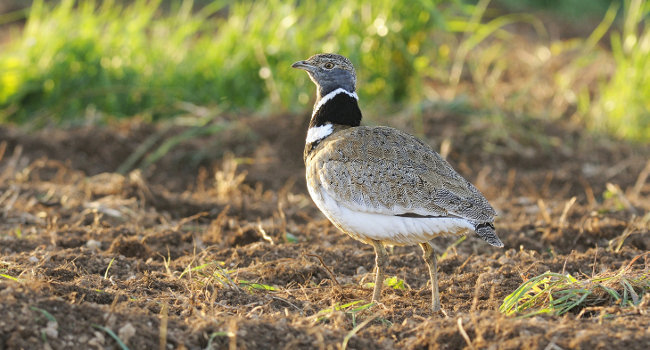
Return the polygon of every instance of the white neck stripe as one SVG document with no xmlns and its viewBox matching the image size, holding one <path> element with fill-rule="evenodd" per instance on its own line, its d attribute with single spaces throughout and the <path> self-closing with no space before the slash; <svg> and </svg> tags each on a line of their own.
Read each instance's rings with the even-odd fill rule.
<svg viewBox="0 0 650 350">
<path fill-rule="evenodd" d="M 312 118 L 316 113 L 322 106 L 323 105 L 330 100 L 340 93 L 344 93 L 358 101 L 358 97 L 356 93 L 357 92 L 350 92 L 346 90 L 343 88 L 338 88 L 324 96 L 318 101 L 314 107 L 312 115 Z"/>
<path fill-rule="evenodd" d="M 330 135 L 333 131 L 333 125 L 329 123 L 324 125 L 309 128 L 307 133 L 306 142 L 308 144 L 321 140 L 326 137 Z"/>
</svg>

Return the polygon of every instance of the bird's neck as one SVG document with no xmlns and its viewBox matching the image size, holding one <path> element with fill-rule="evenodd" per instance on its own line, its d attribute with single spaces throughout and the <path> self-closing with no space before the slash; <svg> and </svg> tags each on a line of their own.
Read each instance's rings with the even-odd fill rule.
<svg viewBox="0 0 650 350">
<path fill-rule="evenodd" d="M 342 88 L 338 88 L 317 99 L 313 111 L 309 127 L 307 143 L 313 142 L 321 139 L 329 135 L 332 131 L 335 125 L 347 126 L 352 127 L 359 126 L 362 118 L 362 115 L 358 105 L 358 97 L 356 93 L 348 91 Z M 312 137 L 310 141 L 310 133 Z"/>
<path fill-rule="evenodd" d="M 351 92 L 342 88 L 338 88 L 322 96 L 319 92 L 318 98 L 313 111 L 307 134 L 305 148 L 303 156 L 306 163 L 309 156 L 316 147 L 325 139 L 337 130 L 344 128 L 359 126 L 362 118 L 361 112 L 358 106 L 358 97 L 355 92 Z"/>
</svg>

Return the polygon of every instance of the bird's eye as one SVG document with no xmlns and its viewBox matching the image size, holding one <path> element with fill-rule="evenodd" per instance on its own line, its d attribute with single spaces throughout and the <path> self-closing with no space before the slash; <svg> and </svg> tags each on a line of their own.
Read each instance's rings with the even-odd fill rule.
<svg viewBox="0 0 650 350">
<path fill-rule="evenodd" d="M 324 64 L 324 68 L 329 69 L 330 69 L 334 68 L 334 64 L 330 62 L 328 62 Z"/>
</svg>

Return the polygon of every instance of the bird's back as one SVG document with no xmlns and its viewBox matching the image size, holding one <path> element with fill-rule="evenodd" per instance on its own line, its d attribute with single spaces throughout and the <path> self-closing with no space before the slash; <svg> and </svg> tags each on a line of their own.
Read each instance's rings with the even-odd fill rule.
<svg viewBox="0 0 650 350">
<path fill-rule="evenodd" d="M 337 131 L 321 142 L 306 159 L 307 179 L 310 185 L 319 187 L 341 205 L 359 212 L 408 217 L 455 217 L 465 219 L 475 224 L 494 221 L 495 211 L 479 191 L 470 183 L 461 176 L 439 155 L 430 147 L 411 135 L 390 127 L 360 126 Z"/>
</svg>

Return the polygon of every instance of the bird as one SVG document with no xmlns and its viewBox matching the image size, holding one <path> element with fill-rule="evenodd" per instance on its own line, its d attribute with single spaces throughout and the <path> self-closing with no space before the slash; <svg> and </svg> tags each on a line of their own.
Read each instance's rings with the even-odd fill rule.
<svg viewBox="0 0 650 350">
<path fill-rule="evenodd" d="M 379 304 L 388 256 L 384 245 L 419 245 L 423 252 L 422 256 L 428 267 L 432 299 L 431 307 L 434 312 L 441 310 L 438 286 L 437 259 L 429 240 L 444 235 L 463 235 L 473 232 L 492 246 L 504 247 L 496 234 L 494 224 L 496 212 L 479 190 L 455 171 L 446 161 L 427 144 L 406 132 L 386 126 L 361 126 L 362 115 L 356 91 L 356 71 L 350 60 L 342 55 L 330 53 L 321 53 L 292 64 L 293 68 L 304 70 L 317 87 L 316 98 L 308 128 L 303 155 L 308 192 L 318 208 L 337 228 L 355 239 L 373 246 L 375 254 L 375 279 L 372 301 Z"/>
</svg>

